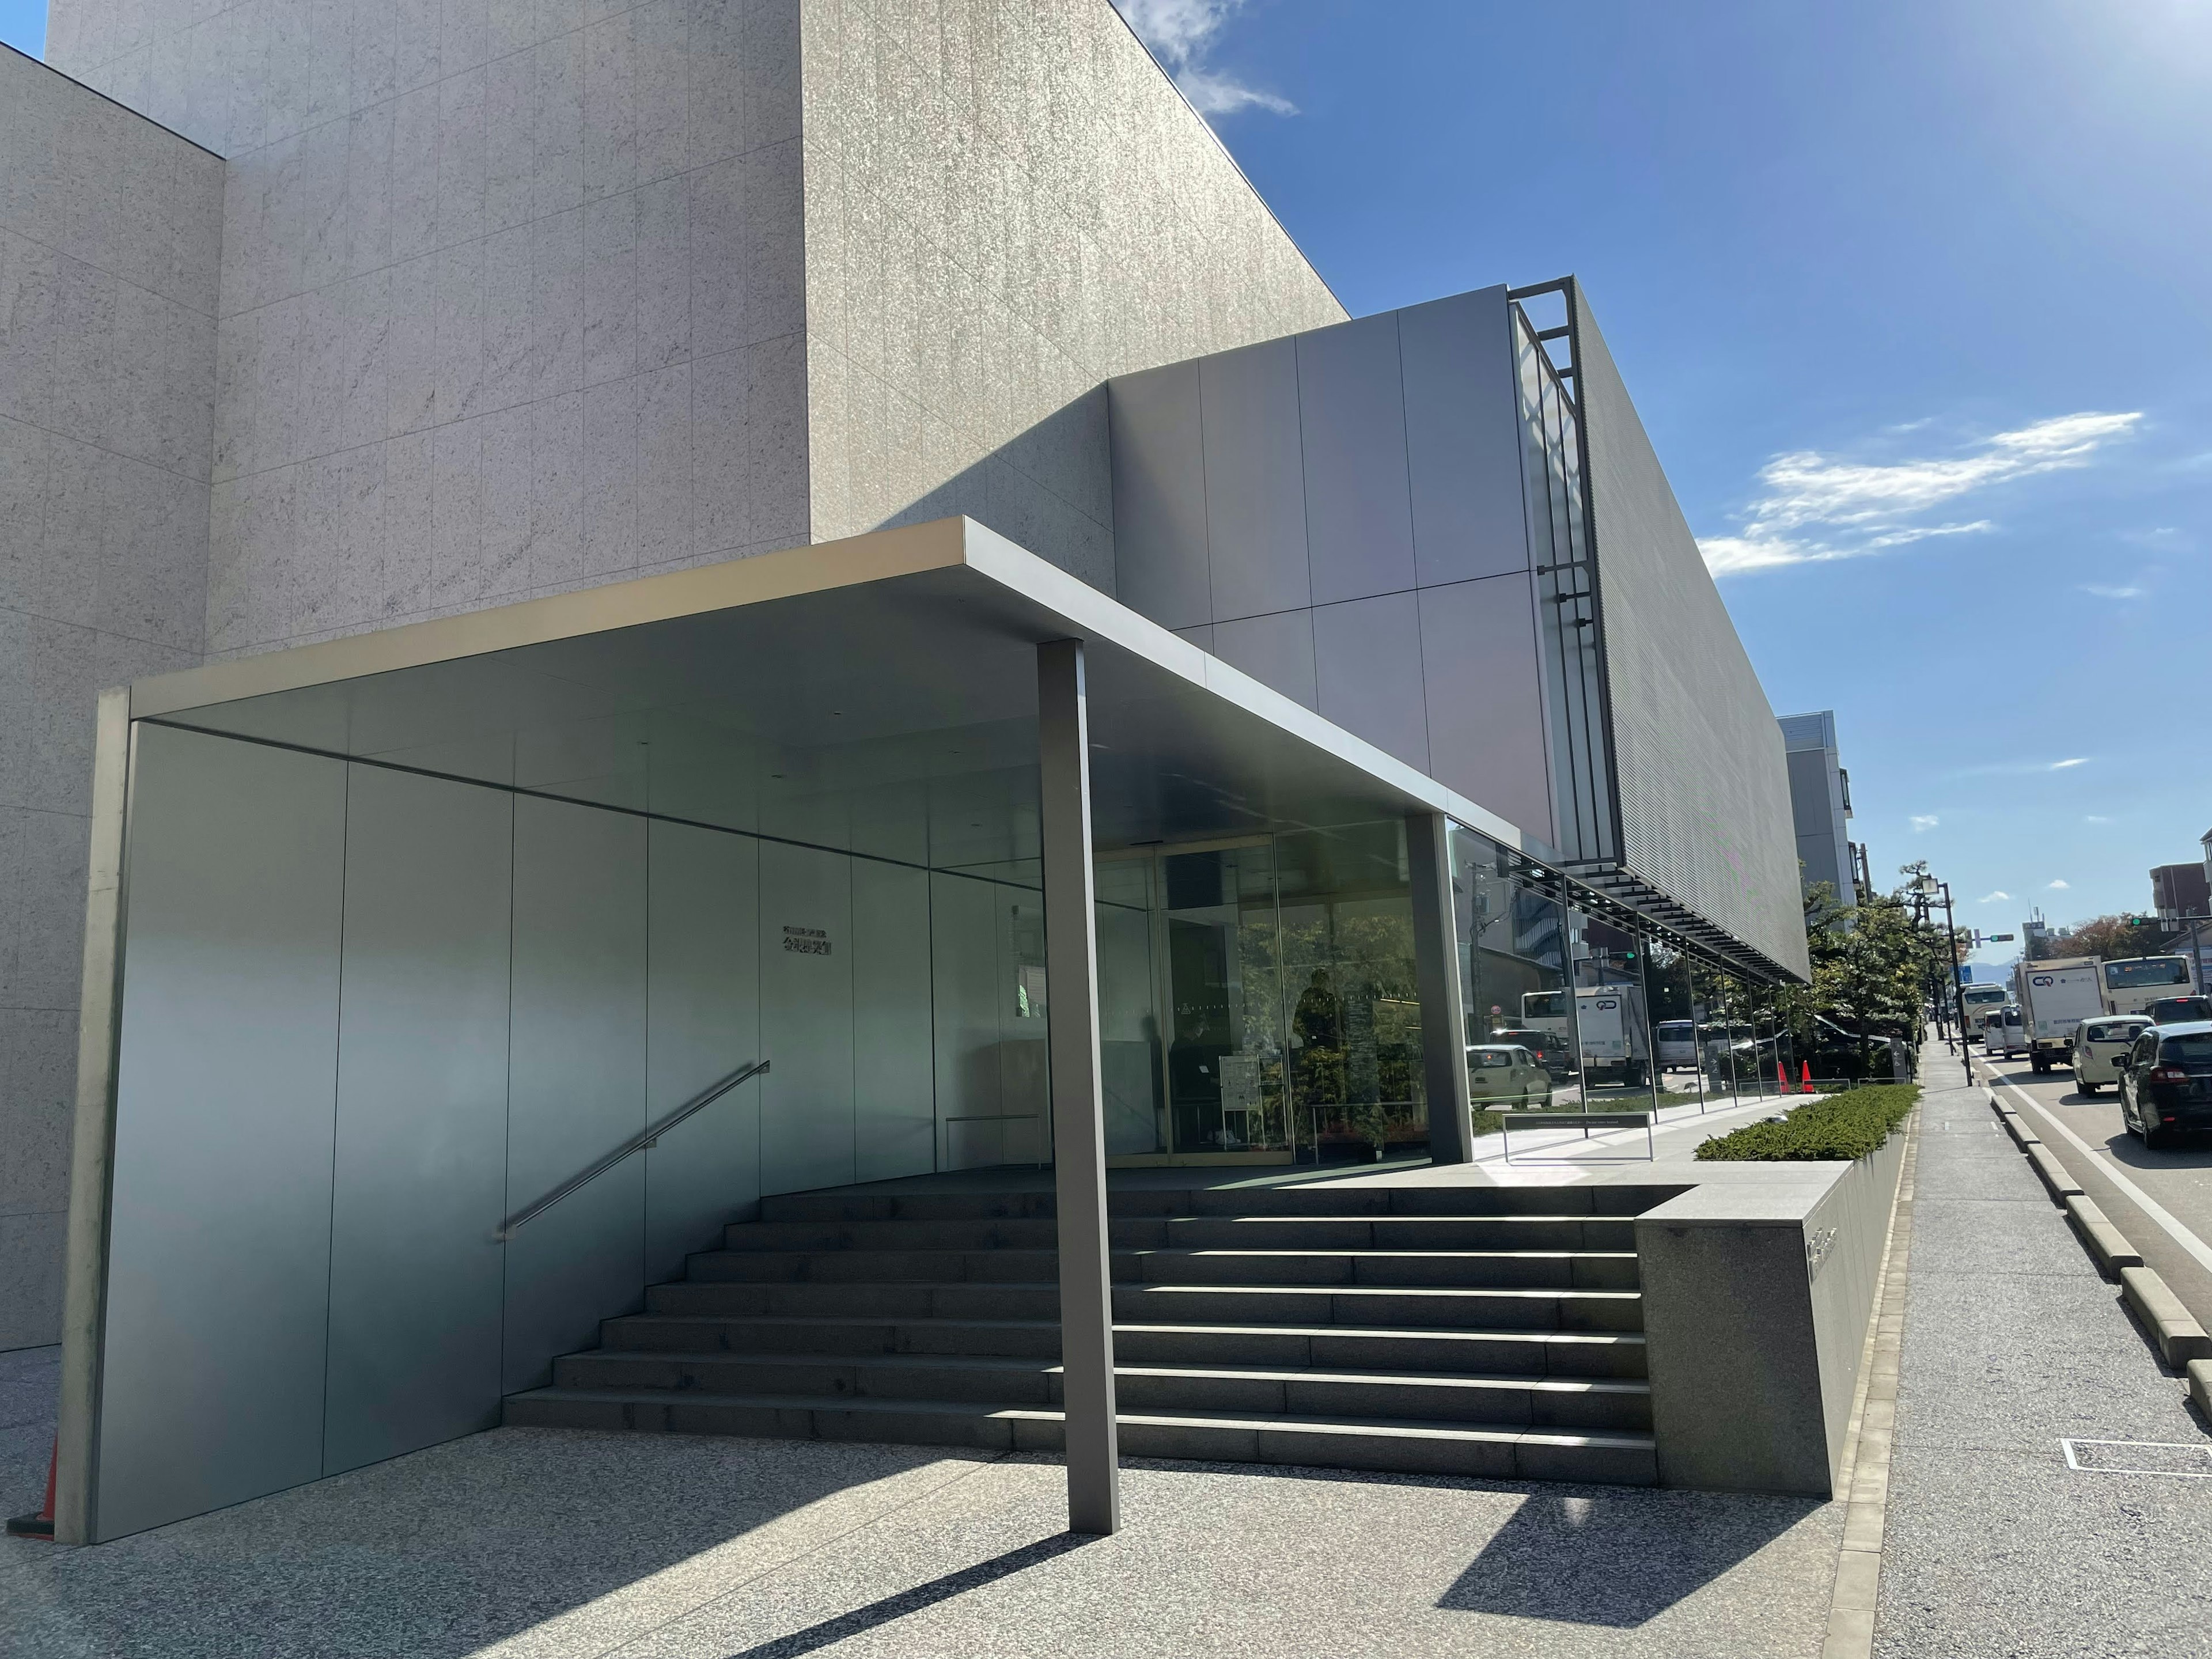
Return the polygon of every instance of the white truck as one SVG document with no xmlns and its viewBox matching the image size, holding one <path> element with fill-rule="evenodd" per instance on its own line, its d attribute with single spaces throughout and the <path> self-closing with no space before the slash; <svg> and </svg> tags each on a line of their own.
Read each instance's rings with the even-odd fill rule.
<svg viewBox="0 0 2212 1659">
<path fill-rule="evenodd" d="M 2016 975 L 2024 1036 L 2033 1071 L 2039 1075 L 2069 1064 L 2074 1036 L 2081 1021 L 2105 1014 L 2099 959 L 2086 957 L 2021 963 Z"/>
<path fill-rule="evenodd" d="M 1585 1087 L 1615 1084 L 1632 1088 L 1642 1087 L 1649 1079 L 1651 1058 L 1650 1034 L 1641 988 L 1631 985 L 1577 988 L 1574 994 L 1574 1023 L 1579 1035 L 1581 1066 Z M 1522 1022 L 1527 1027 L 1553 1031 L 1565 1041 L 1568 1038 L 1566 995 L 1564 990 L 1523 994 Z"/>
</svg>

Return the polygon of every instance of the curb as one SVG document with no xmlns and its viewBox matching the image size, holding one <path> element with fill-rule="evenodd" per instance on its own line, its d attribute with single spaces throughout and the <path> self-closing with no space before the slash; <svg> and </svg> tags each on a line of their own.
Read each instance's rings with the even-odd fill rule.
<svg viewBox="0 0 2212 1659">
<path fill-rule="evenodd" d="M 2117 1278 L 2122 1268 L 2143 1267 L 2143 1260 L 2094 1201 L 2077 1191 L 2063 1200 L 2069 1217 L 2083 1243 L 2108 1279 Z"/>
<path fill-rule="evenodd" d="M 2212 1360 L 2197 1359 L 2190 1361 L 2186 1368 L 2190 1399 L 2208 1419 L 2212 1419 Z"/>
<path fill-rule="evenodd" d="M 2126 1301 L 2155 1340 L 2160 1353 L 2168 1364 L 2180 1370 L 2193 1361 L 2212 1361 L 2212 1339 L 2192 1317 L 2155 1270 L 2140 1266 L 2122 1268 L 2119 1275 Z"/>
<path fill-rule="evenodd" d="M 2085 1196 L 2084 1190 L 2049 1149 L 2038 1140 L 2023 1146 L 2026 1156 L 2053 1199 L 2063 1205 L 2068 1199 Z"/>
</svg>

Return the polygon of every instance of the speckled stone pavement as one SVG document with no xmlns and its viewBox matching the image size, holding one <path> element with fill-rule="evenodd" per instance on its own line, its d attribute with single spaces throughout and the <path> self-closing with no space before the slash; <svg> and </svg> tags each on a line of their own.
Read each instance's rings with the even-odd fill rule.
<svg viewBox="0 0 2212 1659">
<path fill-rule="evenodd" d="M 1109 1540 L 1064 1535 L 1064 1476 L 1053 1461 L 882 1446 L 501 1429 L 93 1549 L 0 1540 L 0 1653 L 51 1658 L 252 1655 L 437 1659 L 623 1655 L 623 1659 L 795 1659 L 795 1656 L 1637 1656 L 1638 1659 L 1810 1659 L 1820 1650 L 1840 1527 L 1840 1507 L 1799 1499 L 1164 1463 L 1134 1463 L 1124 1473 L 1125 1530 Z M 46 1428 L 40 1423 L 7 1443 L 9 1494 L 43 1481 Z M 3 1355 L 0 1372 L 31 1390 L 50 1358 Z"/>
</svg>

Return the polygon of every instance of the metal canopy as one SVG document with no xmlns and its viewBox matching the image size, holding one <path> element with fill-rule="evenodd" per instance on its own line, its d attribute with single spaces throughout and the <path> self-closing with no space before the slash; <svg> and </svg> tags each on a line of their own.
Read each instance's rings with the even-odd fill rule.
<svg viewBox="0 0 2212 1659">
<path fill-rule="evenodd" d="M 1096 841 L 1102 847 L 1343 824 L 1416 811 L 1442 811 L 1518 850 L 1517 829 L 971 520 L 954 518 L 185 671 L 132 686 L 131 716 L 948 868 L 1034 860 L 1037 699 L 1035 647 L 1054 638 L 1082 639 L 1089 659 Z"/>
</svg>

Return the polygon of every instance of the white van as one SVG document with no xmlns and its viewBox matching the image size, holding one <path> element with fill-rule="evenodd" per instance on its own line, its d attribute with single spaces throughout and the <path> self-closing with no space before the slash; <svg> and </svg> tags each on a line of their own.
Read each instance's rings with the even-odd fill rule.
<svg viewBox="0 0 2212 1659">
<path fill-rule="evenodd" d="M 2001 1056 L 2008 1060 L 2027 1049 L 2027 1040 L 2021 1009 L 2016 1005 L 2008 1005 L 1981 1015 L 1981 1030 L 1985 1054 L 1993 1058 Z"/>
<path fill-rule="evenodd" d="M 2009 988 L 2001 984 L 1965 984 L 1959 988 L 1963 1025 L 1962 1036 L 1969 1042 L 1981 1036 L 1981 1017 L 1994 1009 L 2002 1007 L 2012 999 Z"/>
<path fill-rule="evenodd" d="M 1697 1044 L 1694 1022 L 1686 1019 L 1661 1021 L 1655 1028 L 1656 1051 L 1659 1067 L 1663 1071 L 1695 1069 L 1697 1063 Z"/>
</svg>

